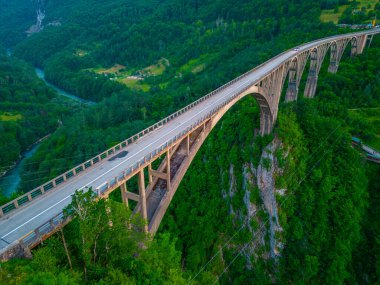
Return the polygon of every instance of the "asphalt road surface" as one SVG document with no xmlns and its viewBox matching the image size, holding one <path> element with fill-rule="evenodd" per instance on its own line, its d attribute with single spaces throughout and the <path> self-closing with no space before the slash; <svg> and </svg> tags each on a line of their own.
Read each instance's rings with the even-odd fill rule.
<svg viewBox="0 0 380 285">
<path fill-rule="evenodd" d="M 101 185 L 106 181 L 112 179 L 131 166 L 194 123 L 200 118 L 204 116 L 210 111 L 247 87 L 258 83 L 260 79 L 297 54 L 326 42 L 330 42 L 331 38 L 329 38 L 305 44 L 289 51 L 271 60 L 257 70 L 217 93 L 166 124 L 141 138 L 137 142 L 132 144 L 120 151 L 128 151 L 127 155 L 111 160 L 105 159 L 84 171 L 78 175 L 57 186 L 54 190 L 48 193 L 20 208 L 11 212 L 0 219 L 0 250 L 44 223 L 57 214 L 61 212 L 64 207 L 70 203 L 72 194 L 78 189 L 84 189 L 87 187 L 91 187 L 95 188 Z M 364 31 L 364 33 L 380 33 L 380 30 Z M 347 37 L 347 35 L 341 35 L 332 38 L 338 39 Z"/>
</svg>

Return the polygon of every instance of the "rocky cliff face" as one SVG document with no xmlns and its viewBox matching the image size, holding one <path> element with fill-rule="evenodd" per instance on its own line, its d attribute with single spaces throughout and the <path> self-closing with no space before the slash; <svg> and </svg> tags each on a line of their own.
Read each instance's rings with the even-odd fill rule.
<svg viewBox="0 0 380 285">
<path fill-rule="evenodd" d="M 276 200 L 276 195 L 285 195 L 285 189 L 276 189 L 275 182 L 276 177 L 282 174 L 282 170 L 279 166 L 276 156 L 274 154 L 277 149 L 281 147 L 281 142 L 277 139 L 276 139 L 264 149 L 259 166 L 256 170 L 257 185 L 260 190 L 260 196 L 263 202 L 264 209 L 269 217 L 268 218 L 269 229 L 268 229 L 270 248 L 270 252 L 269 256 L 272 258 L 279 256 L 282 248 L 282 244 L 280 238 L 276 238 L 277 235 L 281 236 L 280 234 L 283 230 L 279 222 L 278 212 L 279 210 L 279 206 Z"/>
<path fill-rule="evenodd" d="M 60 26 L 61 24 L 60 20 L 55 20 L 51 22 L 44 24 L 44 20 L 46 16 L 45 8 L 46 2 L 45 4 L 45 0 L 36 0 L 32 2 L 35 7 L 36 13 L 36 23 L 29 27 L 29 28 L 26 32 L 27 35 L 30 36 L 33 34 L 43 31 L 44 27 L 47 26 Z"/>
<path fill-rule="evenodd" d="M 275 154 L 276 150 L 282 147 L 281 143 L 278 139 L 274 139 L 263 151 L 261 157 L 259 165 L 255 168 L 253 163 L 245 163 L 242 168 L 244 199 L 244 203 L 245 209 L 234 209 L 230 204 L 230 213 L 236 215 L 241 221 L 246 220 L 248 229 L 251 235 L 251 239 L 247 244 L 243 245 L 243 254 L 246 258 L 248 270 L 252 268 L 252 260 L 261 259 L 276 259 L 280 256 L 283 247 L 281 234 L 283 231 L 279 221 L 279 212 L 281 208 L 276 199 L 276 197 L 285 195 L 287 189 L 277 189 L 275 185 L 275 178 L 283 173 Z M 226 196 L 233 197 L 236 190 L 236 178 L 233 171 L 234 166 L 230 165 L 229 177 L 230 181 L 230 186 L 227 192 L 223 195 L 226 200 Z"/>
</svg>

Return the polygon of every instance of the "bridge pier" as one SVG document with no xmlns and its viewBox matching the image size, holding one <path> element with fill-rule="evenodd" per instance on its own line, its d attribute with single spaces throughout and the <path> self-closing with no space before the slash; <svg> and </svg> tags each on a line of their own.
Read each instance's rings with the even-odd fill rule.
<svg viewBox="0 0 380 285">
<path fill-rule="evenodd" d="M 122 200 L 123 202 L 126 206 L 127 207 L 129 207 L 128 197 L 127 195 L 127 191 L 126 182 L 125 182 L 123 183 L 122 183 L 120 187 L 121 191 Z"/>
<path fill-rule="evenodd" d="M 349 41 L 349 39 L 343 39 L 332 43 L 331 45 L 330 52 L 330 63 L 328 68 L 328 72 L 332 73 L 336 73 L 338 70 L 339 64 L 347 45 Z"/>
<path fill-rule="evenodd" d="M 138 183 L 140 200 L 141 208 L 141 215 L 145 222 L 146 221 L 147 221 L 147 213 L 146 194 L 145 184 L 144 175 L 144 169 L 141 169 L 138 174 Z M 144 226 L 144 231 L 147 232 L 148 232 L 148 224 L 146 223 Z"/>
<path fill-rule="evenodd" d="M 167 151 L 166 160 L 167 161 L 166 166 L 166 175 L 167 191 L 169 192 L 171 189 L 171 171 L 170 160 L 171 156 L 169 151 Z"/>
<path fill-rule="evenodd" d="M 110 193 L 120 187 L 123 202 L 128 208 L 130 199 L 138 203 L 133 213 L 140 213 L 145 222 L 144 231 L 154 234 L 157 230 L 164 215 L 178 187 L 192 160 L 215 125 L 232 106 L 246 95 L 253 95 L 260 107 L 260 135 L 271 134 L 277 117 L 278 107 L 283 86 L 289 73 L 289 81 L 285 101 L 293 101 L 297 99 L 301 78 L 309 56 L 311 62 L 305 90 L 305 96 L 310 98 L 314 97 L 318 81 L 318 75 L 324 58 L 331 45 L 331 52 L 329 72 L 335 73 L 338 69 L 341 57 L 347 44 L 351 41 L 352 45 L 351 52 L 352 56 L 362 53 L 367 42 L 371 42 L 372 37 L 365 34 L 380 33 L 374 30 L 328 38 L 301 46 L 297 51 L 288 51 L 278 57 L 252 70 L 221 87 L 150 127 L 88 161 L 14 200 L 0 207 L 0 218 L 12 211 L 16 211 L 15 215 L 20 215 L 17 209 L 37 197 L 48 197 L 43 194 L 51 189 L 61 187 L 67 189 L 75 185 L 82 187 L 83 183 L 67 185 L 62 185 L 71 179 L 81 180 L 76 174 L 86 175 L 85 170 L 96 163 L 106 163 L 105 158 L 125 148 L 137 140 L 142 139 L 149 132 L 156 131 L 157 136 L 163 135 L 160 145 L 155 145 L 157 141 L 144 147 L 144 157 L 136 157 L 134 161 L 126 163 L 127 168 L 109 179 L 102 179 L 102 184 L 96 187 L 99 198 L 107 198 Z M 18 240 L 16 246 L 33 248 L 60 228 L 70 221 L 70 217 L 64 220 L 63 213 L 59 213 L 46 222 Z M 167 134 L 167 128 L 158 130 L 164 125 L 173 120 L 172 126 L 179 122 L 182 123 L 180 116 L 200 104 L 211 104 L 212 110 L 202 109 L 196 116 L 189 118 L 180 130 L 171 129 L 174 133 L 171 139 L 163 139 Z M 126 181 L 137 175 L 139 195 L 127 191 Z M 152 162 L 166 154 L 157 170 L 152 170 Z M 149 182 L 145 188 L 144 167 L 148 167 Z M 0 258 L 11 250 L 11 244 L 0 254 Z M 213 96 L 222 96 L 216 100 L 208 100 Z M 227 88 L 231 89 L 225 94 L 219 92 Z"/>
<path fill-rule="evenodd" d="M 313 98 L 315 95 L 316 90 L 318 81 L 318 75 L 320 71 L 323 61 L 330 45 L 329 43 L 326 43 L 319 46 L 311 51 L 310 60 L 310 66 L 309 73 L 305 88 L 304 96 L 307 98 Z"/>
<path fill-rule="evenodd" d="M 288 88 L 286 93 L 285 102 L 289 102 L 294 101 L 297 99 L 298 90 L 297 77 L 297 71 L 298 61 L 296 60 L 292 60 L 291 64 L 290 62 L 289 75 L 289 81 Z"/>
<path fill-rule="evenodd" d="M 351 57 L 353 57 L 362 53 L 365 47 L 367 40 L 368 35 L 361 35 L 363 36 L 353 37 L 351 40 Z"/>
</svg>

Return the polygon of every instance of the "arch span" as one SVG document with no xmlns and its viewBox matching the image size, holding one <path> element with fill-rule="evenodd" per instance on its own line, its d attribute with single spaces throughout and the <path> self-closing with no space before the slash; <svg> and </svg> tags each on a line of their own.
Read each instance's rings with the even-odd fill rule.
<svg viewBox="0 0 380 285">
<path fill-rule="evenodd" d="M 6 237 L 9 244 L 14 243 L 30 248 L 38 244 L 45 238 L 64 224 L 62 210 L 70 201 L 75 189 L 85 189 L 91 187 L 96 190 L 99 197 L 103 198 L 116 189 L 121 187 L 125 204 L 131 199 L 138 202 L 136 209 L 149 222 L 145 229 L 151 233 L 155 232 L 181 180 L 195 155 L 211 130 L 229 108 L 245 96 L 252 94 L 260 105 L 260 134 L 267 134 L 271 132 L 277 117 L 279 101 L 286 79 L 289 73 L 288 101 L 297 100 L 300 81 L 309 57 L 311 61 L 306 87 L 305 96 L 310 98 L 314 97 L 318 79 L 318 75 L 327 51 L 331 47 L 329 72 L 337 72 L 340 59 L 347 44 L 351 42 L 351 55 L 361 54 L 368 40 L 372 39 L 373 35 L 380 33 L 380 29 L 329 37 L 310 42 L 284 52 L 229 82 L 203 97 L 120 143 L 56 177 L 40 186 L 0 207 L 0 236 Z M 125 182 L 138 175 L 139 194 L 128 192 Z M 127 151 L 128 155 L 124 159 L 110 161 L 107 157 L 116 155 L 122 151 Z M 9 253 L 13 247 L 0 242 L 0 260 L 3 252 Z M 152 163 L 161 156 L 165 157 L 158 169 L 153 169 Z M 145 180 L 144 174 L 148 170 L 149 179 Z M 44 213 L 44 215 L 33 215 L 37 211 Z"/>
<path fill-rule="evenodd" d="M 239 101 L 243 98 L 250 96 L 254 97 L 260 108 L 260 131 L 270 133 L 273 126 L 274 118 L 270 103 L 268 96 L 263 88 L 254 84 L 241 93 L 232 100 L 223 106 L 210 118 L 200 123 L 198 127 L 194 129 L 192 133 L 185 137 L 170 149 L 166 154 L 165 158 L 157 170 L 148 170 L 154 177 L 149 179 L 151 183 L 146 190 L 147 198 L 145 209 L 141 202 L 135 207 L 135 212 L 145 211 L 147 214 L 142 214 L 148 221 L 146 230 L 154 234 L 157 230 L 166 211 L 173 197 L 189 167 L 192 161 L 212 130 L 228 111 Z M 162 200 L 158 203 L 157 194 L 164 192 L 162 196 Z M 165 180 L 163 189 L 162 181 Z M 154 211 L 148 209 L 154 207 Z M 170 172 L 169 176 L 164 176 Z"/>
</svg>

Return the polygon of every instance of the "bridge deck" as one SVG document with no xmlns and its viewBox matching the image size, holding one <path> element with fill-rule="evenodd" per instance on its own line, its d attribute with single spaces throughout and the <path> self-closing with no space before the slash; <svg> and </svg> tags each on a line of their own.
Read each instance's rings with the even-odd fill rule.
<svg viewBox="0 0 380 285">
<path fill-rule="evenodd" d="M 224 102 L 247 87 L 256 84 L 264 77 L 283 63 L 298 54 L 313 47 L 325 42 L 331 41 L 331 38 L 317 41 L 303 45 L 297 50 L 290 50 L 274 58 L 251 73 L 212 96 L 181 115 L 170 121 L 166 124 L 141 138 L 139 140 L 123 149 L 128 151 L 127 156 L 109 161 L 108 158 L 87 169 L 78 175 L 57 186 L 56 189 L 48 193 L 20 208 L 11 212 L 0 219 L 0 250 L 36 228 L 57 214 L 61 212 L 64 207 L 70 203 L 72 194 L 78 189 L 82 189 L 86 187 L 93 187 L 94 189 L 101 185 L 106 181 L 111 179 L 167 142 L 175 136 L 185 130 L 200 118 L 208 114 L 211 110 Z M 347 37 L 347 35 L 333 37 L 336 39 Z M 366 35 L 372 32 L 366 31 Z M 372 33 L 377 33 L 380 31 L 375 31 Z"/>
</svg>

